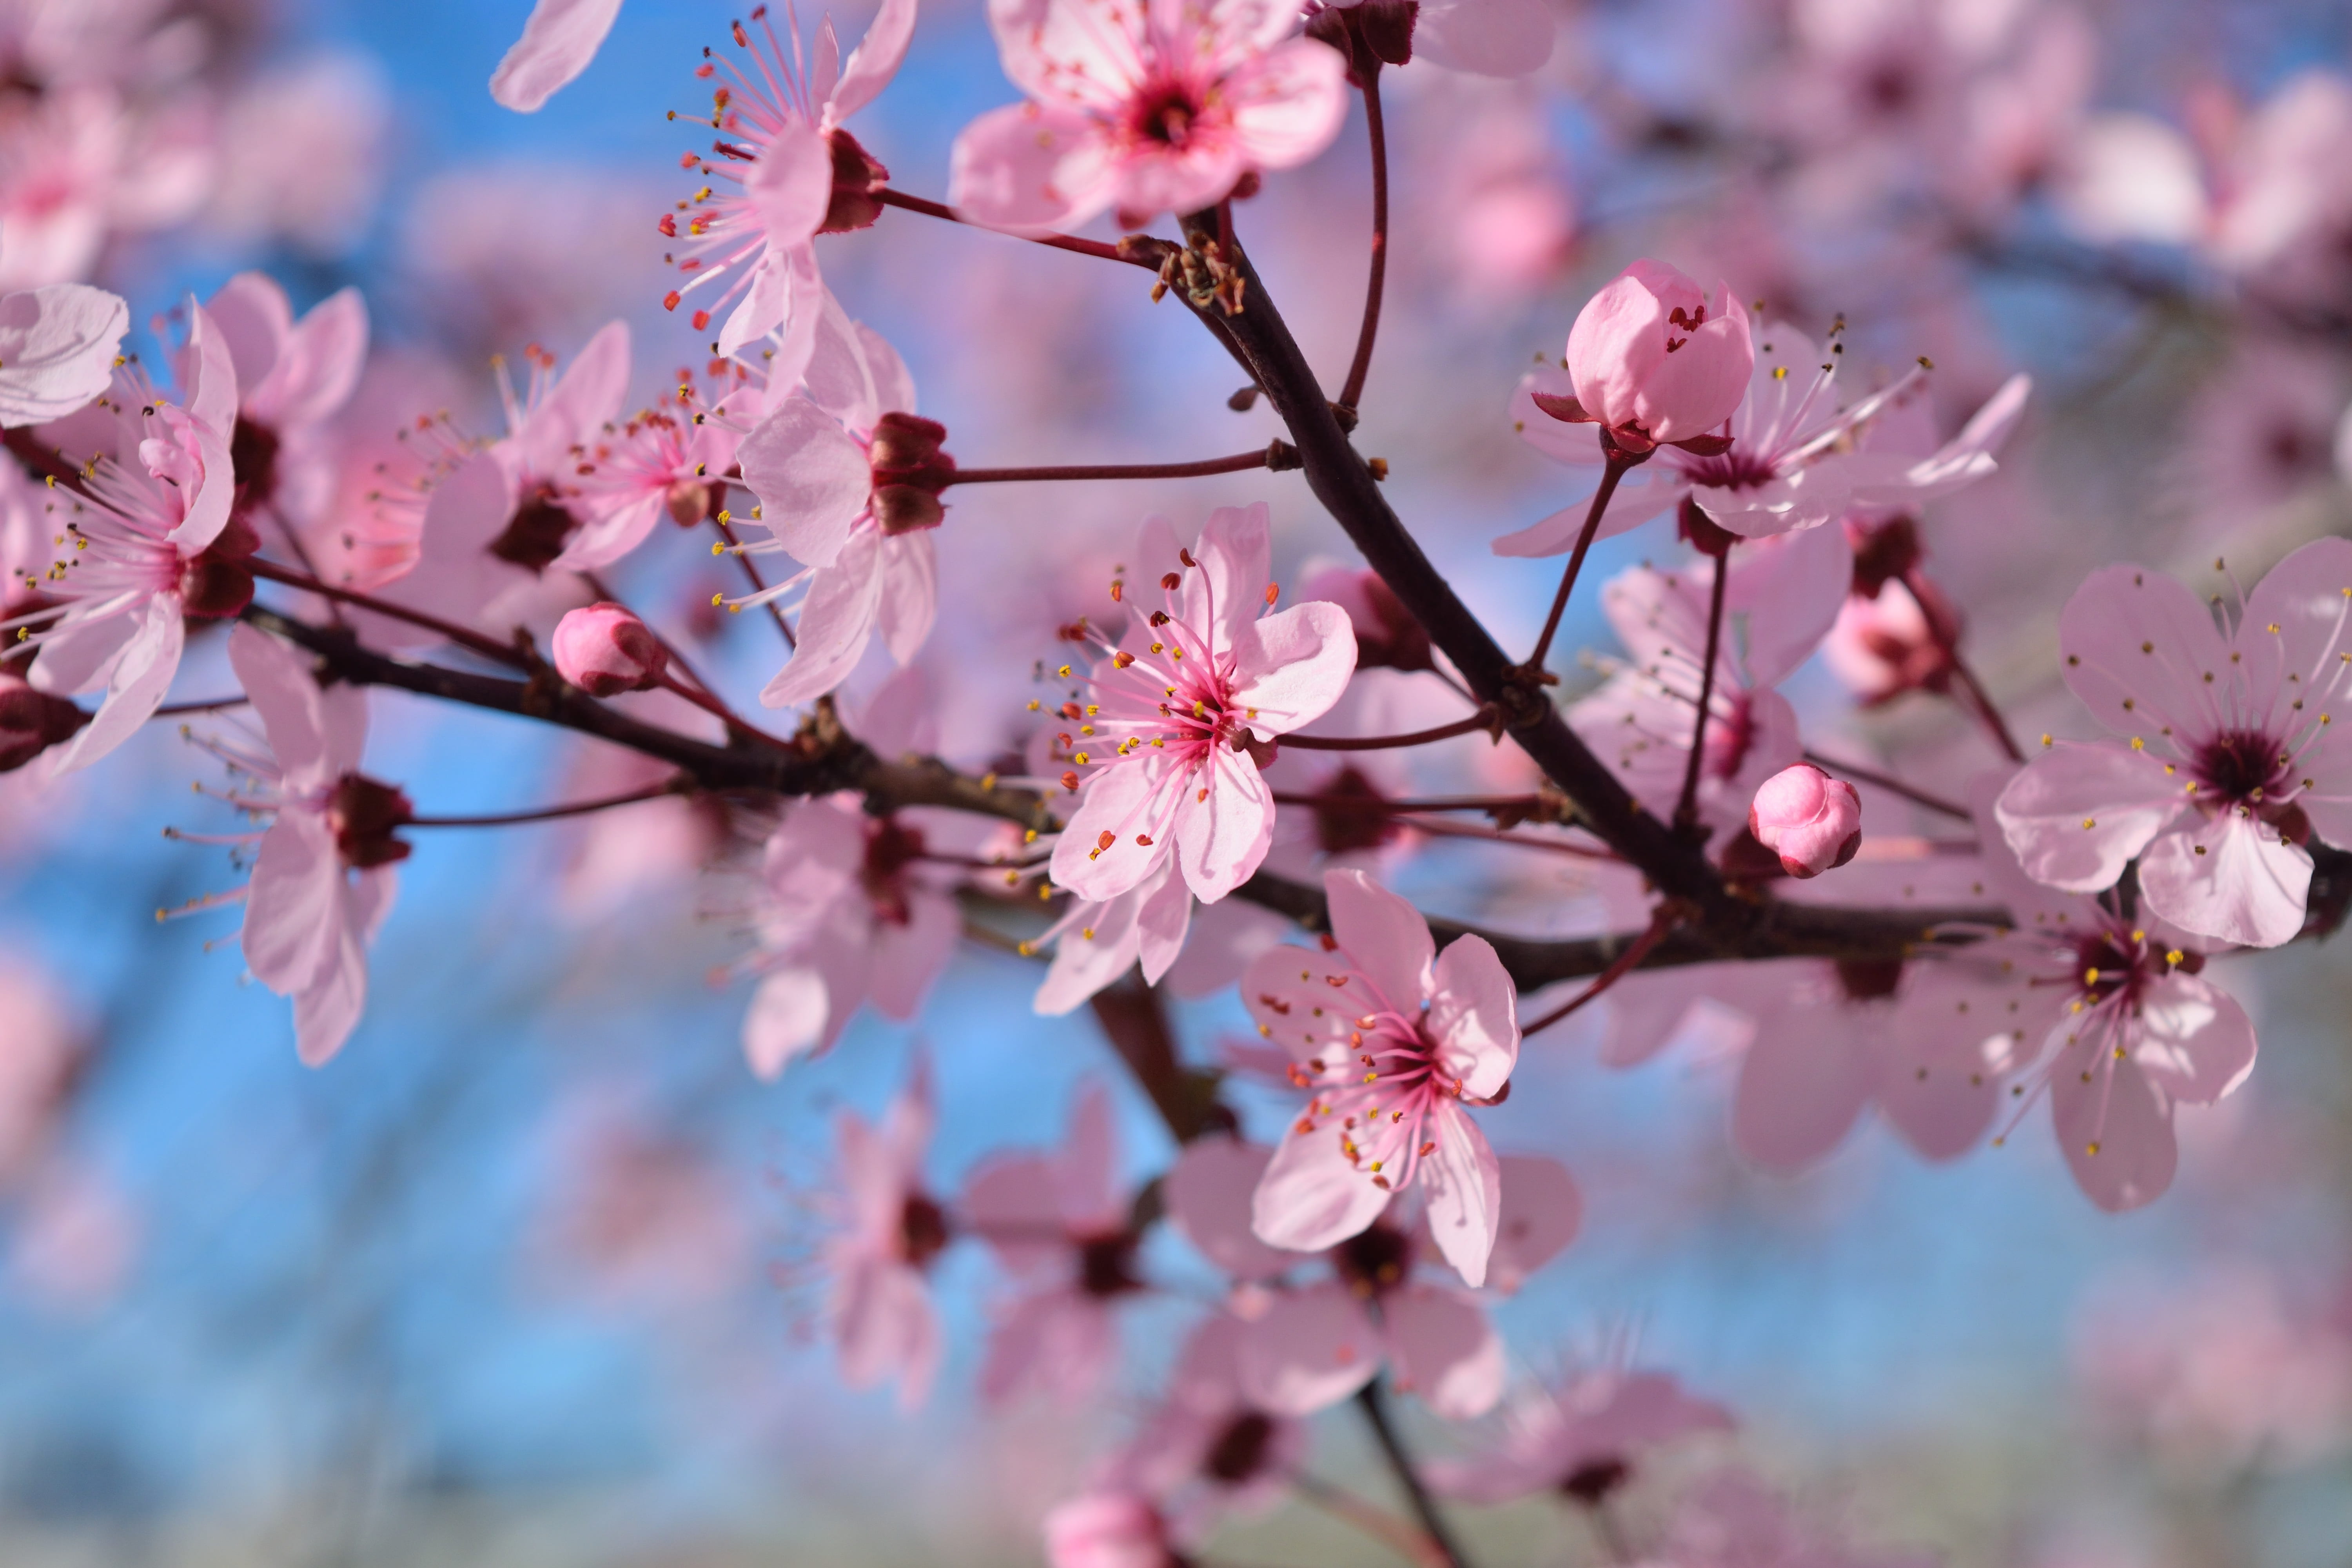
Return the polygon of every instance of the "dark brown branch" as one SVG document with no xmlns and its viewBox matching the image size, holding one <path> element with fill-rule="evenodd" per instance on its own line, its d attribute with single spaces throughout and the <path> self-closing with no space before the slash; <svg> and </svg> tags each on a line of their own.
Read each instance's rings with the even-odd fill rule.
<svg viewBox="0 0 2352 1568">
<path fill-rule="evenodd" d="M 1465 1558 L 1446 1521 L 1439 1511 L 1409 1452 L 1404 1448 L 1387 1411 L 1381 1383 L 1377 1378 L 1359 1391 L 1355 1398 L 1384 1456 L 1403 1490 L 1411 1511 L 1448 1568 L 1464 1568 Z"/>
<path fill-rule="evenodd" d="M 436 633 L 450 642 L 493 661 L 520 667 L 527 662 L 517 650 L 469 628 L 373 596 L 328 584 L 306 574 L 279 567 L 257 558 L 247 558 L 243 563 L 255 577 L 297 588 L 331 601 L 352 605 Z"/>
<path fill-rule="evenodd" d="M 1181 1061 L 1160 992 L 1142 983 L 1140 973 L 1133 972 L 1094 995 L 1089 1004 L 1110 1042 L 1150 1099 L 1172 1134 L 1182 1142 L 1213 1131 L 1233 1132 L 1238 1125 L 1232 1112 L 1217 1101 L 1217 1076 L 1185 1068 Z"/>
</svg>

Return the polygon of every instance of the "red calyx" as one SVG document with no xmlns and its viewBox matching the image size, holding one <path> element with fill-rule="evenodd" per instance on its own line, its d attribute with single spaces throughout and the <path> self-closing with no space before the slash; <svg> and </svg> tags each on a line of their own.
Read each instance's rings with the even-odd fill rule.
<svg viewBox="0 0 2352 1568">
<path fill-rule="evenodd" d="M 945 515 L 939 493 L 955 481 L 955 459 L 940 449 L 947 432 L 943 424 L 909 414 L 892 412 L 880 417 L 868 448 L 873 484 L 870 504 L 875 517 L 887 533 L 900 534 L 938 526 Z"/>
<path fill-rule="evenodd" d="M 873 226 L 883 210 L 883 204 L 876 195 L 888 181 L 888 169 L 873 157 L 846 130 L 835 129 L 827 136 L 832 163 L 833 186 L 827 209 L 818 233 L 846 233 Z"/>
<path fill-rule="evenodd" d="M 413 818 L 413 806 L 403 790 L 351 772 L 339 780 L 329 800 L 326 821 L 334 834 L 339 854 L 347 866 L 364 869 L 401 861 L 410 855 L 413 847 L 394 837 L 395 831 Z"/>
</svg>

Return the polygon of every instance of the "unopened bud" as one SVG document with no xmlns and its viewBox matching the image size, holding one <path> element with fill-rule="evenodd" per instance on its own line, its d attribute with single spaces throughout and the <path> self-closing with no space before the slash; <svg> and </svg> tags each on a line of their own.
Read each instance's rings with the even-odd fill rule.
<svg viewBox="0 0 2352 1568">
<path fill-rule="evenodd" d="M 667 668 L 667 652 L 636 616 L 616 603 L 602 602 L 566 613 L 552 636 L 555 668 L 565 680 L 599 698 L 657 686 Z"/>
<path fill-rule="evenodd" d="M 1571 328 L 1564 358 L 1581 410 L 1614 432 L 1627 450 L 1644 449 L 1623 439 L 1628 434 L 1655 444 L 1704 436 L 1727 419 L 1745 396 L 1755 357 L 1748 314 L 1723 283 L 1711 300 L 1697 282 L 1665 263 L 1646 259 L 1636 262 L 1588 301 Z"/>
<path fill-rule="evenodd" d="M 1768 779 L 1757 791 L 1749 814 L 1749 830 L 1759 843 L 1778 855 L 1782 869 L 1792 878 L 1808 879 L 1849 862 L 1858 850 L 1862 837 L 1859 798 L 1852 784 L 1832 778 L 1811 763 L 1798 763 Z"/>
</svg>

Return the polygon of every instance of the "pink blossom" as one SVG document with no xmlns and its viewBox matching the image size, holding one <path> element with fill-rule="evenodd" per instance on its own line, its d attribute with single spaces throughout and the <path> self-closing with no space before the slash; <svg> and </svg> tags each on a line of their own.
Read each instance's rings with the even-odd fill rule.
<svg viewBox="0 0 2352 1568">
<path fill-rule="evenodd" d="M 1254 1225 L 1268 1244 L 1298 1251 L 1325 1248 L 1369 1226 L 1397 1194 L 1422 1184 L 1438 1247 L 1469 1285 L 1483 1284 L 1500 1219 L 1500 1167 L 1462 1102 L 1493 1100 L 1510 1077 L 1519 1043 L 1515 991 L 1491 945 L 1476 935 L 1458 938 L 1436 960 L 1427 923 L 1413 907 L 1360 871 L 1334 870 L 1325 877 L 1333 932 L 1321 950 L 1279 947 L 1253 963 L 1242 993 L 1262 1035 L 1290 1051 L 1301 1068 L 1298 1080 L 1317 1092 L 1289 1130 L 1255 1201 Z"/>
<path fill-rule="evenodd" d="M 824 1246 L 824 1259 L 832 1282 L 828 1317 L 845 1381 L 860 1388 L 897 1376 L 902 1407 L 919 1405 L 940 1364 L 942 1331 L 929 1290 L 929 1270 L 952 1237 L 947 1212 L 925 1189 L 922 1166 L 936 1120 L 928 1063 L 919 1058 L 905 1089 L 893 1100 L 879 1126 L 871 1126 L 851 1110 L 837 1113 L 835 1124 L 846 1225 Z"/>
<path fill-rule="evenodd" d="M 268 739 L 271 761 L 222 752 L 261 788 L 247 808 L 273 814 L 256 851 L 240 938 L 248 968 L 271 992 L 294 998 L 298 1052 L 307 1066 L 320 1066 L 338 1052 L 364 1011 L 367 984 L 366 949 L 390 909 L 396 885 L 393 866 L 409 851 L 392 833 L 410 814 L 404 795 L 358 773 L 367 729 L 365 693 L 351 685 L 320 687 L 302 655 L 250 626 L 238 626 L 229 638 L 230 660 Z"/>
<path fill-rule="evenodd" d="M 119 1179 L 96 1162 L 69 1156 L 47 1161 L 22 1198 L 6 1251 L 6 1270 L 14 1289 L 57 1311 L 90 1313 L 116 1300 L 138 1264 L 145 1226 Z"/>
<path fill-rule="evenodd" d="M 603 570 L 639 548 L 665 515 L 681 527 L 693 527 L 721 509 L 725 476 L 734 468 L 743 429 L 761 415 L 771 388 L 752 381 L 749 369 L 736 362 L 714 360 L 703 387 L 682 371 L 677 387 L 658 406 L 641 410 L 587 447 L 567 500 L 568 510 L 582 521 L 556 564 L 574 570 Z"/>
<path fill-rule="evenodd" d="M 1171 858 L 1163 859 L 1140 883 L 1105 900 L 1073 900 L 1067 911 L 1028 948 L 1054 945 L 1054 960 L 1034 998 L 1035 1012 L 1049 1016 L 1066 1015 L 1139 964 L 1146 984 L 1158 984 L 1184 951 L 1194 911 L 1192 892 Z"/>
<path fill-rule="evenodd" d="M 1273 741 L 1321 715 L 1339 699 L 1355 665 L 1356 647 L 1346 613 L 1334 604 L 1308 603 L 1275 612 L 1266 508 L 1262 504 L 1214 511 L 1193 550 L 1181 549 L 1165 519 L 1148 521 L 1133 563 L 1138 583 L 1158 582 L 1166 607 L 1147 616 L 1137 609 L 1118 644 L 1091 632 L 1101 656 L 1067 706 L 1074 778 L 1084 793 L 1053 853 L 1052 879 L 1086 900 L 1106 900 L 1139 886 L 1171 857 L 1194 897 L 1214 903 L 1255 872 L 1271 843 L 1276 807 L 1258 769 Z"/>
<path fill-rule="evenodd" d="M 1180 1568 L 1182 1561 L 1171 1548 L 1167 1522 L 1148 1498 L 1126 1491 L 1097 1491 L 1057 1506 L 1045 1521 L 1045 1552 L 1048 1568 Z"/>
<path fill-rule="evenodd" d="M 551 1260 L 561 1282 L 604 1306 L 675 1310 L 723 1300 L 742 1284 L 752 1240 L 738 1180 L 700 1142 L 684 1131 L 665 1130 L 649 1121 L 644 1085 L 604 1079 L 571 1091 L 551 1116 L 549 1201 L 533 1229 L 547 1236 Z"/>
<path fill-rule="evenodd" d="M 577 77 L 592 61 L 619 14 L 621 0 L 537 0 L 521 36 L 504 56 L 490 81 L 491 96 L 507 108 L 524 112 L 536 111 L 556 91 Z"/>
<path fill-rule="evenodd" d="M 251 77 L 224 106 L 220 116 L 218 178 L 204 213 L 205 228 L 246 247 L 284 243 L 307 258 L 333 258 L 350 254 L 364 237 L 382 197 L 392 120 L 392 94 L 383 72 L 370 56 L 355 51 L 320 51 Z"/>
<path fill-rule="evenodd" d="M 1280 1502 L 1306 1457 L 1308 1432 L 1297 1419 L 1265 1409 L 1253 1397 L 1241 1361 L 1249 1323 L 1224 1311 L 1204 1318 L 1186 1342 L 1167 1380 L 1166 1390 L 1135 1437 L 1109 1461 L 1108 1473 L 1156 1500 L 1179 1536 L 1198 1539 L 1226 1510 L 1262 1510 Z M 1235 1147 L 1223 1140 L 1211 1140 L 1223 1148 Z"/>
<path fill-rule="evenodd" d="M 1016 232 L 1069 228 L 1113 207 L 1122 226 L 1137 227 L 1161 212 L 1189 213 L 1215 205 L 1248 174 L 1304 163 L 1328 145 L 1346 114 L 1345 62 L 1337 50 L 1297 36 L 1297 9 L 1271 0 L 1212 0 L 1190 9 L 1136 7 L 1098 0 L 992 0 L 990 15 L 1007 75 L 1030 100 L 983 114 L 958 137 L 952 157 L 949 200 L 973 221 Z"/>
<path fill-rule="evenodd" d="M 1729 555 L 1725 635 L 1720 639 L 1696 802 L 1701 822 L 1722 833 L 1743 827 L 1755 793 L 1766 780 L 1799 761 L 1801 748 L 1794 710 L 1774 687 L 1804 662 L 1832 624 L 1851 584 L 1851 555 L 1841 531 L 1820 529 L 1734 547 Z M 1601 687 L 1569 709 L 1569 721 L 1651 813 L 1669 819 L 1677 807 L 1695 731 L 1715 561 L 1706 559 L 1673 573 L 1641 566 L 1609 581 L 1601 595 L 1604 613 L 1631 656 Z"/>
<path fill-rule="evenodd" d="M 1861 846 L 1861 800 L 1851 784 L 1833 779 L 1811 763 L 1800 763 L 1770 777 L 1759 788 L 1748 811 L 1748 829 L 1759 843 L 1779 856 L 1782 868 L 1791 877 L 1806 879 L 1848 863 Z"/>
<path fill-rule="evenodd" d="M 1724 451 L 1701 453 L 1664 446 L 1654 461 L 1625 475 L 1595 537 L 1619 534 L 1689 498 L 1717 525 L 1745 539 L 1815 529 L 1853 506 L 1912 508 L 1968 487 L 1996 470 L 1992 453 L 2009 435 L 2031 389 L 2027 376 L 2011 377 L 1950 442 L 1928 455 L 1878 450 L 1868 438 L 1874 421 L 1916 394 L 1923 372 L 1916 369 L 1883 390 L 1841 407 L 1833 392 L 1843 343 L 1822 352 L 1784 321 L 1761 326 L 1748 392 L 1729 416 L 1730 446 Z M 1596 468 L 1606 458 L 1597 434 L 1547 412 L 1544 403 L 1570 390 L 1570 375 L 1548 367 L 1524 377 L 1511 402 L 1514 429 L 1546 456 L 1572 466 Z M 1515 557 L 1557 554 L 1573 546 L 1589 507 L 1580 501 L 1495 543 L 1496 553 Z"/>
<path fill-rule="evenodd" d="M 1188 1144 L 1166 1180 L 1170 1219 L 1204 1257 L 1251 1289 L 1236 1295 L 1244 1320 L 1237 1352 L 1242 1387 L 1258 1408 L 1285 1416 L 1305 1416 L 1349 1396 L 1388 1368 L 1397 1387 L 1415 1393 L 1442 1416 L 1462 1420 L 1482 1414 L 1500 1398 L 1506 1378 L 1502 1346 L 1475 1295 L 1422 1276 L 1418 1265 L 1437 1245 L 1424 1218 L 1401 1224 L 1391 1212 L 1318 1255 L 1328 1277 L 1300 1285 L 1285 1280 L 1307 1258 L 1266 1245 L 1254 1226 L 1253 1209 L 1276 1151 L 1211 1136 Z M 1500 1160 L 1504 1194 L 1486 1281 L 1494 1291 L 1512 1290 L 1571 1242 L 1580 1223 L 1581 1201 L 1570 1173 L 1549 1159 L 1508 1155 Z"/>
<path fill-rule="evenodd" d="M 2244 600 L 2233 631 L 2218 630 L 2210 606 L 2170 576 L 2132 565 L 2095 572 L 2069 601 L 2059 626 L 2065 682 L 2115 739 L 2049 744 L 2005 790 L 1999 807 L 2000 825 L 2030 876 L 2051 886 L 2085 894 L 2110 887 L 2136 857 L 2141 894 L 2150 910 L 2197 935 L 2253 946 L 2277 946 L 2302 930 L 2312 861 L 2302 841 L 2314 830 L 2332 843 L 2352 843 L 2352 737 L 2332 727 L 2333 710 L 2352 688 L 2352 542 L 2325 538 L 2290 553 Z"/>
<path fill-rule="evenodd" d="M 105 392 L 113 377 L 118 348 L 128 326 L 128 305 L 117 295 L 79 284 L 60 282 L 0 298 L 0 426 L 12 427 L 54 420 L 79 410 Z"/>
<path fill-rule="evenodd" d="M 2284 82 L 2252 117 L 2230 151 L 2226 183 L 2213 222 L 2210 248 L 2215 261 L 2235 272 L 2261 277 L 2297 294 L 2326 296 L 2342 289 L 2337 247 L 2352 224 L 2352 183 L 2339 152 L 2352 131 L 2352 80 L 2337 70 L 2312 68 Z"/>
<path fill-rule="evenodd" d="M 0 630 L 14 631 L 34 620 L 46 623 L 14 646 L 39 648 L 28 678 L 36 688 L 59 697 L 103 689 L 99 713 L 55 761 L 60 772 L 86 766 L 126 742 L 161 704 L 179 665 L 187 617 L 234 616 L 250 600 L 253 579 L 241 563 L 258 542 L 249 528 L 230 526 L 235 483 L 228 444 L 237 408 L 235 374 L 224 336 L 205 309 L 191 302 L 186 404 L 166 402 L 133 370 L 118 374 L 115 394 L 49 430 L 59 445 L 81 436 L 94 443 L 79 495 L 59 489 L 48 501 L 57 534 L 73 539 L 42 577 L 37 591 L 57 609 L 0 623 Z"/>
<path fill-rule="evenodd" d="M 647 689 L 659 685 L 667 665 L 667 651 L 635 615 L 618 604 L 604 602 L 568 612 L 558 625 L 552 641 L 555 666 L 564 679 L 596 697 L 609 697 L 626 691 Z"/>
<path fill-rule="evenodd" d="M 1875 597 L 1853 594 L 1844 603 L 1821 650 L 1828 668 L 1866 705 L 1878 705 L 1911 690 L 1948 690 L 1955 667 L 1952 650 L 1959 632 L 1957 616 L 1937 593 L 1928 606 L 1901 580 L 1884 583 Z"/>
<path fill-rule="evenodd" d="M 58 84 L 51 91 L 17 92 L 0 110 L 0 289 L 13 290 L 85 279 L 94 271 L 111 238 L 163 229 L 189 216 L 200 205 L 214 178 L 215 156 L 208 110 L 197 94 L 180 94 L 151 109 L 128 105 L 111 85 L 88 80 Z M 133 39 L 86 45 L 92 58 L 139 47 L 144 40 Z"/>
<path fill-rule="evenodd" d="M 1023 1289 L 995 1318 L 981 1377 L 982 1393 L 992 1402 L 1003 1402 L 1033 1387 L 1068 1402 L 1089 1393 L 1116 1359 L 1116 1304 L 1147 1288 L 1135 1265 L 1141 1238 L 1131 1226 L 1129 1195 L 1119 1180 L 1110 1098 L 1098 1083 L 1083 1089 L 1072 1109 L 1066 1144 L 1055 1153 L 992 1155 L 968 1179 L 961 1208 L 971 1229 L 984 1239 Z"/>
<path fill-rule="evenodd" d="M 366 361 L 370 321 L 359 290 L 349 287 L 322 300 L 296 322 L 283 289 L 262 272 L 236 274 L 205 304 L 227 347 L 237 380 L 237 418 L 230 438 L 238 487 L 236 511 L 240 517 L 268 516 L 289 531 L 314 523 L 326 509 L 334 479 L 333 421 L 352 395 Z"/>
<path fill-rule="evenodd" d="M 1726 1407 L 1685 1394 L 1674 1375 L 1663 1372 L 1604 1369 L 1581 1373 L 1507 1407 L 1505 1434 L 1499 1444 L 1473 1458 L 1432 1463 L 1431 1480 L 1444 1494 L 1473 1502 L 1499 1503 L 1553 1491 L 1588 1506 L 1597 1506 L 1631 1481 L 1650 1450 L 1691 1436 L 1733 1431 L 1735 1423 Z"/>
<path fill-rule="evenodd" d="M 938 610 L 937 557 L 929 531 L 945 514 L 937 497 L 953 473 L 953 460 L 939 449 L 945 428 L 914 415 L 914 385 L 900 357 L 879 335 L 852 320 L 827 296 L 809 362 L 805 387 L 780 402 L 742 441 L 740 457 L 745 481 L 761 500 L 753 518 L 772 538 L 746 547 L 751 552 L 790 552 L 805 568 L 764 591 L 730 602 L 739 608 L 803 590 L 793 658 L 760 694 L 763 705 L 781 708 L 830 693 L 852 672 L 877 628 L 896 662 L 907 665 L 929 637 Z"/>
<path fill-rule="evenodd" d="M 1587 302 L 1572 325 L 1563 360 L 1583 418 L 1596 422 L 1633 451 L 1707 434 L 1730 416 L 1745 396 L 1756 356 L 1747 312 L 1737 304 L 1727 282 L 1719 282 L 1712 304 L 1697 283 L 1667 264 L 1643 258 L 1635 262 Z"/>
<path fill-rule="evenodd" d="M 80 1028 L 55 980 L 41 965 L 13 952 L 0 959 L 0 1191 L 16 1191 L 31 1175 L 49 1148 L 85 1058 Z"/>
<path fill-rule="evenodd" d="M 1818 1526 L 1797 1516 L 1777 1491 L 1746 1470 L 1727 1468 L 1702 1479 L 1681 1499 L 1664 1543 L 1648 1560 L 1664 1568 L 1935 1568 L 1936 1558 L 1915 1553 L 1895 1553 L 1855 1546 L 1843 1528 Z"/>
<path fill-rule="evenodd" d="M 787 49 L 761 6 L 752 12 L 751 30 L 733 23 L 733 41 L 752 57 L 749 72 L 731 60 L 707 59 L 698 76 L 728 78 L 716 90 L 711 119 L 723 135 L 717 153 L 698 164 L 703 188 L 659 221 L 663 235 L 688 238 L 689 253 L 677 265 L 690 279 L 664 299 L 670 310 L 708 284 L 729 279 L 717 298 L 691 317 L 698 333 L 731 300 L 739 300 L 719 333 L 716 353 L 731 357 L 757 339 L 781 332 L 771 367 L 778 385 L 790 385 L 805 367 L 825 298 L 813 244 L 818 235 L 868 226 L 881 210 L 873 195 L 888 174 L 843 127 L 843 121 L 875 98 L 895 75 L 912 35 L 916 0 L 884 0 L 865 38 L 844 62 L 829 16 L 804 56 L 796 37 Z"/>
</svg>

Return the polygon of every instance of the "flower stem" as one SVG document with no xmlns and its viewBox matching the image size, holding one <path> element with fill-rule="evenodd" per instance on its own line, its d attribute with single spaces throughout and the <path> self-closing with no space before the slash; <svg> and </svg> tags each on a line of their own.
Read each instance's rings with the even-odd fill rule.
<svg viewBox="0 0 2352 1568">
<path fill-rule="evenodd" d="M 1903 783 L 1888 775 L 1845 762 L 1832 760 L 1809 750 L 1802 752 L 1803 760 L 1824 769 L 1887 791 L 1928 809 L 1965 821 L 1972 821 L 1972 814 L 1964 806 Z"/>
<path fill-rule="evenodd" d="M 244 693 L 226 698 L 165 704 L 156 709 L 151 717 L 160 718 L 215 711 L 247 705 L 250 700 Z"/>
<path fill-rule="evenodd" d="M 257 557 L 248 557 L 241 563 L 257 578 L 276 582 L 436 632 L 451 642 L 486 658 L 513 667 L 528 668 L 530 661 L 515 649 L 467 627 L 360 593 L 330 585 L 304 574 L 279 567 Z"/>
<path fill-rule="evenodd" d="M 1521 1037 L 1526 1038 L 1569 1017 L 1604 993 L 1643 961 L 1678 921 L 1680 912 L 1670 903 L 1661 903 L 1651 922 L 1591 984 L 1557 1009 L 1521 1027 Z"/>
<path fill-rule="evenodd" d="M 1357 737 L 1319 737 L 1290 733 L 1279 737 L 1279 746 L 1311 751 L 1347 752 L 1401 749 L 1436 742 L 1475 731 L 1494 730 L 1499 721 L 1496 710 L 1490 704 L 1483 704 L 1478 711 L 1456 721 L 1419 731 L 1384 736 Z"/>
<path fill-rule="evenodd" d="M 1126 262 L 1151 269 L 1158 264 L 1124 253 L 1118 247 L 1103 242 L 1059 234 L 1016 236 L 1047 247 L 1110 260 Z M 886 187 L 871 193 L 882 204 L 961 225 L 969 222 L 947 205 Z"/>
<path fill-rule="evenodd" d="M 1612 447 L 1607 453 L 1602 479 L 1591 500 L 1587 516 L 1569 560 L 1538 643 L 1523 668 L 1530 671 L 1541 672 L 1572 590 L 1601 520 L 1623 473 L 1638 460 L 1626 458 Z"/>
<path fill-rule="evenodd" d="M 1479 811 L 1524 811 L 1540 805 L 1543 797 L 1536 795 L 1481 795 L 1390 799 L 1370 795 L 1298 794 L 1276 793 L 1276 804 L 1366 815 L 1386 815 L 1462 810 Z"/>
<path fill-rule="evenodd" d="M 1361 79 L 1371 167 L 1372 191 L 1372 233 L 1363 315 L 1354 355 L 1337 405 L 1354 416 L 1367 379 L 1382 306 L 1389 224 L 1389 179 L 1383 116 L 1376 66 Z"/>
<path fill-rule="evenodd" d="M 1450 1568 L 1466 1568 L 1467 1561 L 1399 1436 L 1388 1413 L 1381 1382 L 1377 1378 L 1359 1391 L 1355 1399 L 1406 1497 L 1409 1507 L 1426 1536 L 1437 1560 Z"/>
<path fill-rule="evenodd" d="M 1953 699 L 1964 709 L 1975 714 L 2011 762 L 2023 763 L 2025 757 L 2002 717 L 1975 674 L 1959 655 L 1956 626 L 1930 614 L 1927 621 L 1962 692 Z M 1916 565 L 1903 575 L 1904 585 L 1923 608 L 1936 602 L 1935 592 Z"/>
<path fill-rule="evenodd" d="M 1340 1487 L 1302 1472 L 1290 1478 L 1292 1488 L 1301 1499 L 1391 1546 L 1410 1559 L 1433 1565 L 1444 1562 L 1417 1527 Z"/>
<path fill-rule="evenodd" d="M 1286 443 L 1275 442 L 1269 448 L 1188 463 L 976 468 L 958 468 L 949 484 L 1072 480 L 1153 479 L 1211 476 L 1276 467 L 1279 453 L 1289 453 L 1296 467 L 1295 453 Z"/>
<path fill-rule="evenodd" d="M 399 826 L 405 827 L 477 827 L 514 826 L 570 817 L 693 791 L 693 783 L 688 776 L 681 773 L 666 782 L 620 795 L 565 805 L 509 813 L 449 816 L 412 816 Z"/>
<path fill-rule="evenodd" d="M 1708 724 L 1727 597 L 1730 547 L 1727 545 L 1715 559 L 1707 629 L 1694 731 L 1673 824 L 1676 834 L 1690 837 L 1697 827 L 1696 792 L 1703 764 L 1706 731 Z"/>
</svg>

